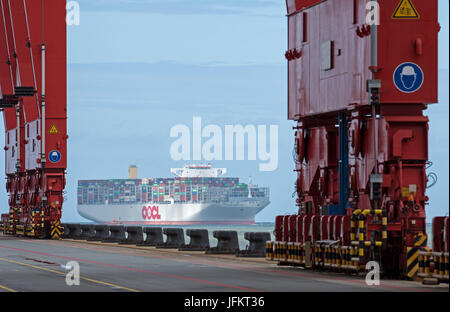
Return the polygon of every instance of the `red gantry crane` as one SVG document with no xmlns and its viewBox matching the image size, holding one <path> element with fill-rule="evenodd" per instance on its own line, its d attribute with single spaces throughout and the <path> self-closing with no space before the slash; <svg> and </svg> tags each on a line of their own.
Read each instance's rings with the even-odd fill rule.
<svg viewBox="0 0 450 312">
<path fill-rule="evenodd" d="M 9 194 L 9 214 L 2 216 L 4 233 L 34 237 L 59 239 L 62 231 L 60 223 L 67 157 L 66 100 L 66 0 L 0 0 L 0 107 L 3 112 L 5 132 L 5 148 L 6 189 Z"/>
<path fill-rule="evenodd" d="M 275 242 L 268 243 L 266 255 L 282 264 L 301 265 L 308 268 L 329 269 L 352 272 L 365 271 L 369 261 L 377 262 L 385 274 L 414 276 L 420 270 L 419 254 L 426 251 L 426 211 L 428 200 L 426 189 L 436 181 L 436 175 L 425 172 L 428 166 L 428 118 L 423 114 L 428 104 L 437 103 L 438 67 L 438 0 L 384 0 L 376 1 L 354 0 L 287 0 L 288 36 L 288 50 L 285 55 L 288 62 L 288 119 L 296 122 L 294 152 L 298 214 L 289 216 L 277 216 L 275 227 Z M 439 263 L 446 263 L 448 276 L 448 217 L 434 222 L 439 225 L 434 240 L 446 254 Z"/>
</svg>

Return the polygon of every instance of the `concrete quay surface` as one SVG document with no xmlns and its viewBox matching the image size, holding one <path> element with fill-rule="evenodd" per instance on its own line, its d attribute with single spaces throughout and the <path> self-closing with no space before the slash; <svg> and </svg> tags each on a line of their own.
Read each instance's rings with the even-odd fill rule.
<svg viewBox="0 0 450 312">
<path fill-rule="evenodd" d="M 381 280 L 380 286 L 368 286 L 363 277 L 330 272 L 322 272 L 306 270 L 298 267 L 289 267 L 279 266 L 262 258 L 239 258 L 232 255 L 207 255 L 202 252 L 179 251 L 174 249 L 157 249 L 153 247 L 143 247 L 65 239 L 58 241 L 32 239 L 0 235 L 0 292 L 183 292 L 402 292 L 449 292 L 448 284 L 425 286 L 418 282 L 399 280 Z M 74 272 L 74 264 L 70 261 L 75 261 L 79 266 L 80 284 L 69 286 L 66 281 L 67 275 Z"/>
</svg>

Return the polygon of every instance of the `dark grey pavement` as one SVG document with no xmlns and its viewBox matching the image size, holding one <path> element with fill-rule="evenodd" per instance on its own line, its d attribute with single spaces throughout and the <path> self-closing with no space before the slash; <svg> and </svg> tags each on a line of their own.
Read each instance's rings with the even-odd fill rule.
<svg viewBox="0 0 450 312">
<path fill-rule="evenodd" d="M 402 281 L 382 280 L 380 286 L 367 286 L 363 277 L 353 277 L 342 274 L 308 271 L 299 268 L 287 267 L 280 267 L 263 259 L 237 258 L 233 256 L 223 256 L 205 255 L 201 252 L 181 252 L 173 250 L 158 250 L 152 247 L 139 247 L 71 240 L 53 241 L 38 240 L 0 236 L 0 292 L 19 291 L 100 291 L 146 291 L 150 292 L 167 291 L 210 292 L 236 291 L 252 292 L 256 291 L 297 292 L 333 292 L 392 291 L 411 292 L 448 291 L 448 286 L 424 286 L 416 282 Z M 66 266 L 69 261 L 77 261 L 80 267 L 80 286 L 67 286 L 66 281 Z"/>
</svg>

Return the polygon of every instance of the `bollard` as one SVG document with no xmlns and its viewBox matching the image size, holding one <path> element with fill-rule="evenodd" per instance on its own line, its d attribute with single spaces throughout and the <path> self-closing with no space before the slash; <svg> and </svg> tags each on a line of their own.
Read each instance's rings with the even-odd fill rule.
<svg viewBox="0 0 450 312">
<path fill-rule="evenodd" d="M 186 235 L 190 237 L 190 241 L 189 244 L 184 247 L 179 248 L 180 251 L 206 251 L 210 246 L 209 241 L 208 230 L 204 229 L 187 229 L 186 231 Z"/>
<path fill-rule="evenodd" d="M 297 233 L 296 223 L 297 215 L 290 215 L 288 218 L 288 242 L 295 242 L 296 240 Z"/>
<path fill-rule="evenodd" d="M 119 244 L 136 244 L 141 243 L 144 241 L 143 236 L 143 231 L 142 227 L 136 226 L 127 226 L 124 230 L 128 233 L 128 237 L 125 239 L 119 242 Z"/>
<path fill-rule="evenodd" d="M 250 244 L 246 250 L 242 250 L 236 253 L 236 257 L 265 257 L 266 253 L 266 242 L 271 240 L 271 236 L 269 232 L 244 232 L 244 238 L 249 241 Z"/>
<path fill-rule="evenodd" d="M 331 216 L 323 215 L 325 216 L 321 216 L 319 222 L 319 231 L 318 235 L 319 240 L 328 240 L 329 238 L 330 233 L 329 224 Z"/>
<path fill-rule="evenodd" d="M 236 231 L 213 231 L 213 235 L 218 241 L 217 246 L 210 248 L 206 250 L 206 254 L 234 254 L 239 251 L 239 247 L 238 236 Z"/>
<path fill-rule="evenodd" d="M 449 259 L 449 253 L 443 252 L 433 252 L 431 249 L 421 248 L 425 250 L 419 251 L 418 261 L 419 265 L 419 268 L 417 276 L 423 279 L 424 282 L 427 279 L 436 279 L 438 283 L 443 282 L 448 283 L 449 279 L 449 265 L 448 267 Z"/>
<path fill-rule="evenodd" d="M 67 224 L 67 228 L 68 227 L 70 232 L 69 233 L 69 238 L 76 239 L 81 239 L 82 232 L 80 224 Z"/>
<path fill-rule="evenodd" d="M 288 264 L 292 264 L 294 261 L 294 242 L 287 242 L 287 262 Z"/>
<path fill-rule="evenodd" d="M 102 241 L 109 238 L 110 237 L 109 226 L 107 225 L 95 225 L 94 230 L 95 228 L 95 234 L 94 236 L 87 239 L 89 241 Z"/>
<path fill-rule="evenodd" d="M 142 232 L 146 234 L 146 239 L 139 243 L 136 243 L 137 246 L 155 246 L 158 244 L 163 243 L 163 233 L 162 228 L 158 227 L 144 227 Z"/>
<path fill-rule="evenodd" d="M 266 260 L 272 261 L 273 259 L 274 261 L 274 242 L 270 241 L 267 241 L 266 244 Z"/>
<path fill-rule="evenodd" d="M 63 229 L 62 237 L 63 239 L 65 238 L 69 238 L 71 237 L 69 224 L 64 223 L 62 224 L 61 225 Z"/>
<path fill-rule="evenodd" d="M 282 232 L 282 227 L 284 216 L 276 216 L 275 222 L 275 226 L 274 233 L 276 242 L 277 241 L 281 241 L 282 240 L 283 230 Z"/>
<path fill-rule="evenodd" d="M 109 243 L 117 243 L 124 240 L 126 238 L 125 235 L 125 230 L 124 226 L 120 225 L 111 225 L 113 226 L 109 226 L 110 233 L 111 233 L 109 237 L 105 239 L 102 240 L 102 242 Z"/>
<path fill-rule="evenodd" d="M 288 243 L 283 241 L 283 242 L 274 241 L 274 261 L 278 261 L 278 265 L 283 265 L 287 264 L 288 258 L 287 250 L 288 246 Z"/>
<path fill-rule="evenodd" d="M 167 238 L 166 242 L 160 243 L 155 246 L 158 248 L 183 248 L 185 247 L 185 243 L 184 232 L 182 228 L 164 228 L 163 231 Z"/>
<path fill-rule="evenodd" d="M 288 242 L 289 240 L 289 218 L 292 216 L 287 215 L 285 217 L 284 215 L 282 226 L 282 241 Z"/>
<path fill-rule="evenodd" d="M 295 252 L 295 256 L 294 263 L 300 265 L 302 265 L 304 260 L 303 259 L 303 243 L 297 242 L 295 243 L 294 244 Z"/>
</svg>

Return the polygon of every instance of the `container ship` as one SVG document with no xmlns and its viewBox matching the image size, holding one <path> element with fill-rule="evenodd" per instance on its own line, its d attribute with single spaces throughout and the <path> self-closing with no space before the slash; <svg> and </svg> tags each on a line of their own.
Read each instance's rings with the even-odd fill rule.
<svg viewBox="0 0 450 312">
<path fill-rule="evenodd" d="M 251 177 L 248 184 L 240 183 L 239 178 L 233 177 L 223 177 L 227 170 L 223 168 L 214 168 L 210 165 L 188 165 L 183 168 L 171 168 L 172 178 L 146 178 L 138 179 L 137 166 L 130 166 L 128 172 L 128 179 L 90 180 L 78 180 L 77 210 L 79 214 L 85 218 L 98 223 L 107 224 L 167 225 L 222 224 L 254 224 L 256 215 L 270 203 L 269 196 L 269 188 L 252 184 Z"/>
</svg>

